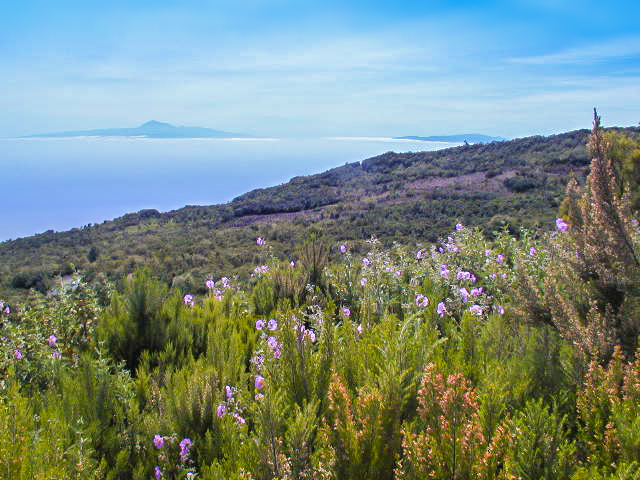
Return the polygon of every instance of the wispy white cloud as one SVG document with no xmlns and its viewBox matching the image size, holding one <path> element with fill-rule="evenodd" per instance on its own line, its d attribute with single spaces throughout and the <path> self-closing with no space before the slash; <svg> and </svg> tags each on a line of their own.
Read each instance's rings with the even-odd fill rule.
<svg viewBox="0 0 640 480">
<path fill-rule="evenodd" d="M 640 36 L 634 36 L 630 37 L 619 38 L 595 44 L 591 44 L 542 55 L 518 57 L 509 59 L 513 63 L 540 65 L 545 64 L 591 64 L 614 59 L 640 58 Z"/>
</svg>

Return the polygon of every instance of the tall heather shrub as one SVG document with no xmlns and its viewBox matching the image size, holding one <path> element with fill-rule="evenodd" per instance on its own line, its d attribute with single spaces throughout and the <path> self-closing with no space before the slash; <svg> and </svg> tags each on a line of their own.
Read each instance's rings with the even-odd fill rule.
<svg viewBox="0 0 640 480">
<path fill-rule="evenodd" d="M 640 328 L 640 239 L 637 221 L 632 218 L 629 191 L 620 187 L 621 183 L 611 151 L 613 146 L 600 128 L 600 117 L 594 113 L 594 124 L 588 146 L 592 158 L 591 169 L 585 187 L 580 187 L 574 178 L 568 183 L 565 207 L 570 224 L 558 219 L 558 232 L 549 238 L 546 261 L 539 264 L 537 269 L 528 268 L 523 261 L 520 265 L 519 286 L 516 297 L 521 315 L 537 323 L 547 323 L 557 329 L 565 339 L 574 344 L 588 357 L 608 361 L 615 345 L 621 345 L 626 356 L 630 358 L 635 351 Z"/>
</svg>

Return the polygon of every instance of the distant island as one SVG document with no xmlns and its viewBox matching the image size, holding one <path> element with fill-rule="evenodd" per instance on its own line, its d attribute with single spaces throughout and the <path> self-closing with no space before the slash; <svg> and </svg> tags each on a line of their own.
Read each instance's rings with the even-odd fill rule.
<svg viewBox="0 0 640 480">
<path fill-rule="evenodd" d="M 496 137 L 480 134 L 457 134 L 455 135 L 433 136 L 428 136 L 424 137 L 420 136 L 410 136 L 394 137 L 394 139 L 414 140 L 425 141 L 448 142 L 457 143 L 466 141 L 469 143 L 489 143 L 495 141 L 503 141 L 506 139 L 502 137 Z"/>
<path fill-rule="evenodd" d="M 87 136 L 110 137 L 134 137 L 157 138 L 251 138 L 251 135 L 221 131 L 203 127 L 181 126 L 175 126 L 168 123 L 160 122 L 153 120 L 136 127 L 130 128 L 115 128 L 59 132 L 30 135 L 22 138 L 47 137 L 70 137 Z"/>
</svg>

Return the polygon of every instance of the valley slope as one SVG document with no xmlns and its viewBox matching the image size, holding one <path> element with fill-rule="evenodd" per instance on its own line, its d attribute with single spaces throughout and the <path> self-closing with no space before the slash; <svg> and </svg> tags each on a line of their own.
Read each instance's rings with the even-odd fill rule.
<svg viewBox="0 0 640 480">
<path fill-rule="evenodd" d="M 5 298 L 16 298 L 31 288 L 45 291 L 54 285 L 57 277 L 79 269 L 92 279 L 98 275 L 118 279 L 145 264 L 170 284 L 194 291 L 204 288 L 204 278 L 235 275 L 247 276 L 264 259 L 255 256 L 255 237 L 263 236 L 281 259 L 295 259 L 295 245 L 312 229 L 321 230 L 328 242 L 348 241 L 356 251 L 366 249 L 365 240 L 374 235 L 387 244 L 396 241 L 411 244 L 434 242 L 459 221 L 471 226 L 480 226 L 488 233 L 506 226 L 514 230 L 522 226 L 534 229 L 546 229 L 553 223 L 570 170 L 582 176 L 590 162 L 586 151 L 587 129 L 547 137 L 537 136 L 508 141 L 463 146 L 432 152 L 388 153 L 332 169 L 316 175 L 293 178 L 283 185 L 251 191 L 226 204 L 209 206 L 190 206 L 164 213 L 146 209 L 109 221 L 64 232 L 49 232 L 0 244 L 0 294 Z M 626 128 L 628 134 L 640 135 L 640 128 Z"/>
</svg>

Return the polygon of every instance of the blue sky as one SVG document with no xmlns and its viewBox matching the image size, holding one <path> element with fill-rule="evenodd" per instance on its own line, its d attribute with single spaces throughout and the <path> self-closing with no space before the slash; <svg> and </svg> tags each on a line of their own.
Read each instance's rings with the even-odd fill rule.
<svg viewBox="0 0 640 480">
<path fill-rule="evenodd" d="M 490 1 L 409 1 L 221 0 L 51 1 L 21 0 L 0 3 L 0 137 L 52 131 L 133 126 L 151 119 L 268 136 L 391 136 L 478 132 L 509 137 L 552 133 L 590 126 L 592 108 L 597 105 L 607 125 L 637 125 L 640 118 L 640 1 L 573 1 L 551 0 Z"/>
</svg>

